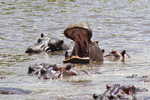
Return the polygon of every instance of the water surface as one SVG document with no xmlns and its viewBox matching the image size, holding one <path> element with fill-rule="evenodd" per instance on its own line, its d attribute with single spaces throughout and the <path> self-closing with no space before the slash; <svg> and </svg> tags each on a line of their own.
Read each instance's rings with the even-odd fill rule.
<svg viewBox="0 0 150 100">
<path fill-rule="evenodd" d="M 137 87 L 141 87 L 149 89 L 150 82 L 145 82 L 135 78 L 125 78 L 133 74 L 137 74 L 140 76 L 146 75 L 150 76 L 150 32 L 150 0 L 0 0 L 0 76 L 4 76 L 7 78 L 0 80 L 0 87 L 6 87 L 19 88 L 34 91 L 28 95 L 0 95 L 0 100 L 92 100 L 92 93 L 102 93 L 105 89 L 106 84 L 111 84 L 115 83 L 136 85 Z M 106 50 L 107 52 L 113 50 L 121 50 L 126 49 L 129 54 L 130 54 L 131 58 L 124 64 L 120 62 L 113 62 L 105 61 L 103 65 L 95 65 L 99 67 L 94 67 L 94 65 L 91 65 L 92 71 L 89 71 L 91 75 L 86 75 L 74 77 L 69 78 L 61 80 L 40 80 L 36 77 L 32 77 L 27 75 L 27 69 L 29 65 L 38 62 L 47 62 L 51 63 L 62 64 L 62 60 L 65 59 L 63 55 L 50 56 L 50 60 L 48 55 L 43 55 L 27 56 L 24 52 L 26 48 L 36 42 L 35 40 L 40 36 L 40 33 L 47 33 L 49 37 L 56 38 L 64 39 L 68 45 L 72 46 L 70 40 L 66 39 L 62 33 L 66 27 L 70 24 L 81 22 L 81 21 L 89 23 L 93 32 L 93 40 L 97 40 L 100 42 L 100 46 Z M 140 100 L 148 100 L 150 92 L 145 92 L 147 93 L 139 94 Z"/>
</svg>

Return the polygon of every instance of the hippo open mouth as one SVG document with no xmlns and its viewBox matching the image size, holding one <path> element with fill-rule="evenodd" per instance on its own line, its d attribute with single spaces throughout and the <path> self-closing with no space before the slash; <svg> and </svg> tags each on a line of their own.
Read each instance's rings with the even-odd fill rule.
<svg viewBox="0 0 150 100">
<path fill-rule="evenodd" d="M 90 57 L 89 58 L 90 61 L 103 62 L 103 54 L 102 49 L 100 49 L 98 45 L 98 41 L 93 41 L 91 40 L 92 36 L 92 31 L 87 23 L 78 23 L 80 24 L 69 25 L 69 27 L 64 30 L 64 35 L 68 38 L 74 41 L 75 44 L 73 49 L 71 55 L 69 55 L 69 56 L 71 60 L 65 59 L 64 62 L 72 63 L 73 61 L 75 64 L 76 60 L 78 64 L 79 63 L 79 60 L 81 60 L 80 62 L 82 63 L 86 62 L 89 63 L 89 61 L 87 60 L 83 60 L 82 58 Z M 77 56 L 79 58 L 81 59 L 75 59 L 74 60 L 73 56 Z"/>
</svg>

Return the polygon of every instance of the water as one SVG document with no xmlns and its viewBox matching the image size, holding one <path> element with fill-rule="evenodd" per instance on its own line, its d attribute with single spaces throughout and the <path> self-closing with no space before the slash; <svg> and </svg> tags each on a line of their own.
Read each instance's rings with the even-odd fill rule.
<svg viewBox="0 0 150 100">
<path fill-rule="evenodd" d="M 137 85 L 135 86 L 149 89 L 150 82 L 145 82 L 135 78 L 125 78 L 133 74 L 139 74 L 137 76 L 150 75 L 150 51 L 150 27 L 150 1 L 148 0 L 64 0 L 0 0 L 0 76 L 5 78 L 0 80 L 0 87 L 6 87 L 19 88 L 27 90 L 34 91 L 28 95 L 0 95 L 0 100 L 92 100 L 92 93 L 102 93 L 105 89 L 106 84 L 111 84 L 115 83 Z M 71 41 L 65 38 L 63 34 L 64 29 L 70 24 L 81 22 L 85 22 L 84 21 L 89 23 L 93 31 L 93 40 L 97 40 L 100 42 L 100 46 L 106 50 L 107 52 L 113 49 L 117 50 L 121 50 L 126 49 L 128 53 L 131 57 L 125 64 L 118 62 L 113 62 L 105 61 L 103 65 L 95 65 L 100 67 L 95 67 L 91 64 L 92 70 L 90 75 L 86 75 L 74 77 L 69 78 L 61 80 L 40 80 L 35 77 L 27 76 L 27 69 L 29 65 L 38 62 L 47 62 L 52 63 L 61 64 L 64 57 L 63 55 L 55 56 L 51 56 L 50 60 L 47 55 L 43 55 L 27 56 L 24 52 L 26 48 L 36 42 L 35 40 L 40 36 L 40 33 L 47 33 L 49 37 L 53 37 L 63 39 L 71 46 Z M 139 94 L 140 100 L 148 100 L 150 92 L 144 92 L 146 93 Z"/>
</svg>

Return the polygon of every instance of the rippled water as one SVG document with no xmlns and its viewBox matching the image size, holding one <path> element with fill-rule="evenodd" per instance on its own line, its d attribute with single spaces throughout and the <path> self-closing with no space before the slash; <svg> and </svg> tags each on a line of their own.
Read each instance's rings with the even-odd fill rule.
<svg viewBox="0 0 150 100">
<path fill-rule="evenodd" d="M 150 27 L 150 0 L 0 0 L 0 75 L 7 78 L 0 80 L 0 87 L 9 87 L 27 89 L 33 91 L 30 95 L 0 95 L 0 100 L 92 100 L 92 93 L 103 93 L 106 84 L 113 83 L 130 84 L 149 89 L 150 82 L 139 81 L 138 79 L 129 79 L 125 77 L 129 76 L 133 74 L 138 74 L 139 76 L 146 75 L 150 76 Z M 125 64 L 118 62 L 113 62 L 105 61 L 103 65 L 96 65 L 96 69 L 93 64 L 89 69 L 93 68 L 90 75 L 79 76 L 65 79 L 61 80 L 40 80 L 35 77 L 27 76 L 27 69 L 30 64 L 38 62 L 47 62 L 52 63 L 61 64 L 63 59 L 64 59 L 63 55 L 50 56 L 44 55 L 27 56 L 24 52 L 26 48 L 34 43 L 41 33 L 47 33 L 49 37 L 53 37 L 63 39 L 71 46 L 71 41 L 65 38 L 63 34 L 64 29 L 70 24 L 81 22 L 87 22 L 90 24 L 93 31 L 93 40 L 97 40 L 100 42 L 100 46 L 108 51 L 113 49 L 117 50 L 121 50 L 126 49 L 131 57 Z M 142 99 L 139 100 L 148 100 L 150 92 L 147 92 L 139 95 Z"/>
</svg>

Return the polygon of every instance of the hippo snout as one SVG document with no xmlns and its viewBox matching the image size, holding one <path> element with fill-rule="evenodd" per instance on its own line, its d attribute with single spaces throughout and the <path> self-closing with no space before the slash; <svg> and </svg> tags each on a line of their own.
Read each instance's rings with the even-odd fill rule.
<svg viewBox="0 0 150 100">
<path fill-rule="evenodd" d="M 40 53 L 42 51 L 38 50 L 34 50 L 34 49 L 30 47 L 26 49 L 28 50 L 25 51 L 25 53 L 29 54 Z"/>
</svg>

